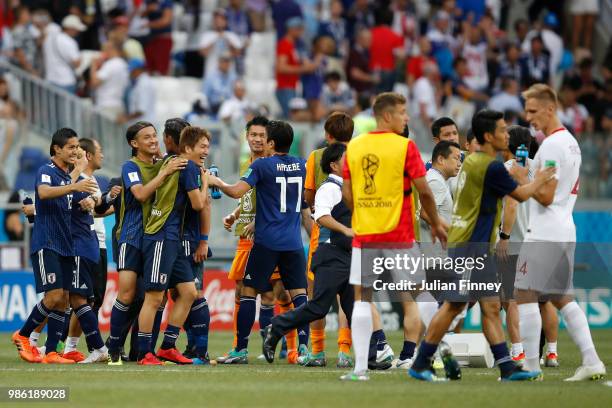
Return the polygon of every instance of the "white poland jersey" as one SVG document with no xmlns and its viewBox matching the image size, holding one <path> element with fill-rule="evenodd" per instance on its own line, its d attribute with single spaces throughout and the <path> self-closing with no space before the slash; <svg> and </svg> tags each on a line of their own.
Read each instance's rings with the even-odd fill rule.
<svg viewBox="0 0 612 408">
<path fill-rule="evenodd" d="M 554 160 L 556 164 L 556 178 L 558 182 L 551 205 L 545 207 L 533 199 L 529 199 L 529 227 L 525 241 L 576 242 L 576 231 L 572 216 L 573 209 L 576 201 L 579 188 L 579 173 L 581 162 L 581 153 L 578 143 L 572 134 L 563 127 L 552 132 L 542 143 L 534 158 L 534 169 L 543 169 L 547 161 Z"/>
</svg>

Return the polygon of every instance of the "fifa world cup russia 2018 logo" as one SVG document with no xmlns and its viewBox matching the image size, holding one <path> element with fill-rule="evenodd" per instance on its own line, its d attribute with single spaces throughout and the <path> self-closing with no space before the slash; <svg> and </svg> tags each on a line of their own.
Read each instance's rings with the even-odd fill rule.
<svg viewBox="0 0 612 408">
<path fill-rule="evenodd" d="M 364 193 L 370 195 L 376 193 L 376 187 L 375 183 L 374 178 L 379 167 L 379 159 L 376 155 L 372 154 L 366 154 L 362 159 L 362 168 L 365 180 Z"/>
</svg>

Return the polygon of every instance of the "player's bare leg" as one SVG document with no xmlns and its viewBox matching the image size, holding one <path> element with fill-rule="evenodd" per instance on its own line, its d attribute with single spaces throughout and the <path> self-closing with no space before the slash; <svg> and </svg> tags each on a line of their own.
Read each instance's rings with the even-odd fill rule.
<svg viewBox="0 0 612 408">
<path fill-rule="evenodd" d="M 280 314 L 283 314 L 293 309 L 293 305 L 290 294 L 284 287 L 281 280 L 279 279 L 273 282 L 273 290 L 275 299 L 279 306 Z M 297 364 L 298 360 L 298 345 L 297 340 L 298 336 L 297 329 L 295 329 L 285 334 L 287 350 L 287 362 L 290 364 Z"/>
<path fill-rule="evenodd" d="M 543 357 L 545 367 L 559 367 L 558 358 L 557 345 L 559 324 L 559 320 L 556 308 L 554 306 L 549 300 L 548 302 L 540 303 L 540 312 L 542 319 L 542 327 L 547 347 Z"/>
<path fill-rule="evenodd" d="M 513 360 L 519 364 L 522 364 L 525 358 L 519 330 L 519 321 L 518 308 L 515 300 L 509 300 L 507 301 L 502 301 L 502 307 L 505 311 L 506 315 L 506 325 L 508 334 L 511 344 L 511 356 Z"/>
</svg>

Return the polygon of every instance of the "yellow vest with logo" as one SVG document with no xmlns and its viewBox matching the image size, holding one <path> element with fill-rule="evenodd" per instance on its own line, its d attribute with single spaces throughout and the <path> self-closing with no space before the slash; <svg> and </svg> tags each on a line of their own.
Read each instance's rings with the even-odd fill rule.
<svg viewBox="0 0 612 408">
<path fill-rule="evenodd" d="M 392 231 L 397 227 L 401 215 L 404 197 L 404 170 L 408 144 L 410 140 L 394 133 L 367 133 L 351 141 L 347 147 L 347 162 L 351 175 L 351 182 L 354 208 L 352 218 L 352 227 L 357 235 L 382 234 Z"/>
</svg>

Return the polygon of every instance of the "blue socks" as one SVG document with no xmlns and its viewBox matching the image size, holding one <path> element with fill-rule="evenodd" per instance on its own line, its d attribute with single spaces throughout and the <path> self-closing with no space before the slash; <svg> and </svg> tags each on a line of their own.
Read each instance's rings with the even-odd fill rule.
<svg viewBox="0 0 612 408">
<path fill-rule="evenodd" d="M 161 323 L 162 321 L 165 305 L 159 307 L 155 317 L 153 326 L 152 331 L 152 349 L 153 351 L 156 347 L 157 341 L 159 335 Z"/>
<path fill-rule="evenodd" d="M 309 324 L 303 325 L 305 326 L 298 327 L 298 337 L 299 345 L 308 345 L 309 333 Z M 296 309 L 305 304 L 306 304 L 308 299 L 306 294 L 299 294 L 292 298 L 292 302 L 295 310 Z"/>
<path fill-rule="evenodd" d="M 196 355 L 201 358 L 206 357 L 208 345 L 208 336 L 210 320 L 210 314 L 207 302 L 205 298 L 195 300 L 188 316 L 188 319 L 190 323 L 190 329 L 193 339 L 192 345 L 195 345 L 196 351 Z"/>
<path fill-rule="evenodd" d="M 384 332 L 381 328 L 380 330 L 374 331 L 372 335 L 376 343 L 377 352 L 378 351 L 382 351 L 387 343 L 386 337 Z"/>
<path fill-rule="evenodd" d="M 123 335 L 130 320 L 130 312 L 129 314 L 130 305 L 125 304 L 118 300 L 115 300 L 111 313 L 110 322 L 110 332 L 108 342 L 108 348 L 112 351 L 118 351 L 123 344 L 125 340 Z"/>
<path fill-rule="evenodd" d="M 270 305 L 261 304 L 260 307 L 259 319 L 260 333 L 263 336 L 264 329 L 271 324 L 271 321 L 274 315 L 274 304 Z"/>
<path fill-rule="evenodd" d="M 46 353 L 48 353 L 56 351 L 58 342 L 63 334 L 64 330 L 64 322 L 65 318 L 64 311 L 58 310 L 50 310 L 48 317 L 47 330 L 47 337 L 45 345 L 46 347 Z"/>
<path fill-rule="evenodd" d="M 78 319 L 88 346 L 94 349 L 101 349 L 104 345 L 102 338 L 99 331 L 98 322 L 97 317 L 89 304 L 85 304 L 76 309 L 75 314 Z"/>
<path fill-rule="evenodd" d="M 515 364 L 510 357 L 507 345 L 505 342 L 489 346 L 495 359 L 495 364 L 499 367 L 502 378 L 503 377 L 510 374 L 515 368 Z"/>
<path fill-rule="evenodd" d="M 68 335 L 71 317 L 72 313 L 72 309 L 69 307 L 65 309 L 64 314 L 64 322 L 63 333 L 61 337 L 61 341 L 65 342 Z"/>
<path fill-rule="evenodd" d="M 412 358 L 414 354 L 414 351 L 416 347 L 416 343 L 409 341 L 404 341 L 402 350 L 399 358 L 400 360 L 404 360 Z"/>
<path fill-rule="evenodd" d="M 422 341 L 420 345 L 418 353 L 416 358 L 412 366 L 413 369 L 420 371 L 429 368 L 431 364 L 431 359 L 437 349 L 438 344 L 433 344 Z"/>
<path fill-rule="evenodd" d="M 240 306 L 237 317 L 237 340 L 236 351 L 239 351 L 248 347 L 248 339 L 255 319 L 256 309 L 256 298 L 249 296 L 240 296 Z"/>
<path fill-rule="evenodd" d="M 175 348 L 175 344 L 180 332 L 180 327 L 175 326 L 168 324 L 165 331 L 163 341 L 161 345 L 161 349 L 166 350 L 170 349 Z"/>
<path fill-rule="evenodd" d="M 145 357 L 146 353 L 152 352 L 151 344 L 152 346 L 152 333 L 140 332 L 139 330 L 138 335 L 138 361 Z"/>
<path fill-rule="evenodd" d="M 48 316 L 50 311 L 41 301 L 35 305 L 25 323 L 19 332 L 20 336 L 29 337 L 36 327 L 43 323 Z"/>
</svg>

